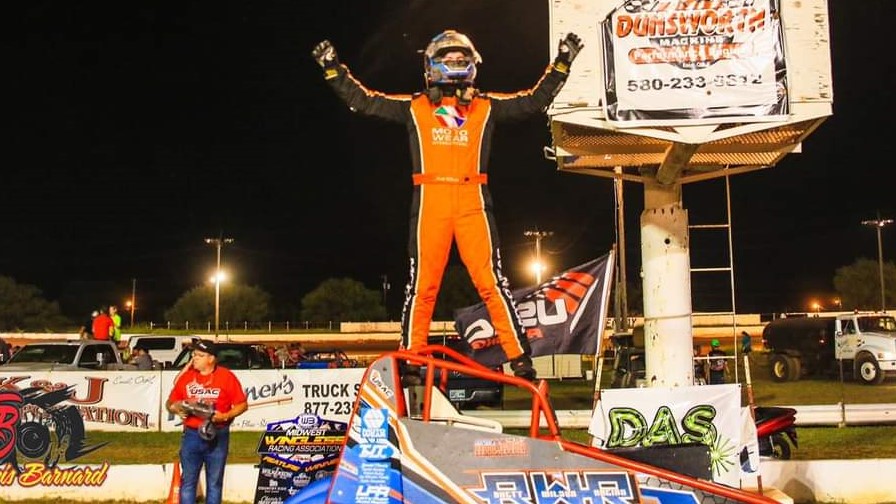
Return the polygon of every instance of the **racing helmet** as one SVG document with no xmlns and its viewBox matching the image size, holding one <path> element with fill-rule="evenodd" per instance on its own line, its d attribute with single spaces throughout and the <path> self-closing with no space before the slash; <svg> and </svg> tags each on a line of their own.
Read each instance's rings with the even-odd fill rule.
<svg viewBox="0 0 896 504">
<path fill-rule="evenodd" d="M 476 76 L 476 65 L 482 62 L 481 57 L 467 36 L 454 30 L 446 30 L 434 37 L 427 47 L 424 53 L 424 66 L 425 78 L 427 87 L 434 85 L 472 85 Z M 464 58 L 460 60 L 453 60 L 443 61 L 443 57 L 450 52 L 458 51 L 464 54 Z"/>
</svg>

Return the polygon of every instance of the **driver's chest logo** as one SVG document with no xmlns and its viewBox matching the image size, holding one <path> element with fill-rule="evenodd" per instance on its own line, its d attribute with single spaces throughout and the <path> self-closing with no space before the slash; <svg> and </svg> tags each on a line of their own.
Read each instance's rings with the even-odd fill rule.
<svg viewBox="0 0 896 504">
<path fill-rule="evenodd" d="M 469 142 L 468 130 L 462 129 L 467 120 L 466 114 L 454 106 L 444 105 L 436 108 L 433 114 L 436 121 L 441 127 L 436 126 L 432 128 L 432 143 L 439 145 L 451 145 L 466 146 Z"/>
</svg>

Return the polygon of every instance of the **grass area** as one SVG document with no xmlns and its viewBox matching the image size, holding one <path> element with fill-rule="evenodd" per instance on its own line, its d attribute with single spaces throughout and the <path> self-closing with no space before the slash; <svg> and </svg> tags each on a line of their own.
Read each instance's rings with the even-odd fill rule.
<svg viewBox="0 0 896 504">
<path fill-rule="evenodd" d="M 751 359 L 752 390 L 755 403 L 759 405 L 818 405 L 843 403 L 848 404 L 865 404 L 888 403 L 896 401 L 896 380 L 890 378 L 879 385 L 865 385 L 848 377 L 841 381 L 836 371 L 829 376 L 821 376 L 803 377 L 800 381 L 777 382 L 771 381 L 767 353 L 756 353 Z M 740 382 L 745 384 L 746 380 L 742 362 L 738 368 Z M 747 404 L 745 395 L 743 403 Z M 849 373 L 844 371 L 845 377 Z M 743 391 L 746 395 L 746 386 Z"/>
<path fill-rule="evenodd" d="M 90 445 L 108 443 L 108 445 L 75 460 L 80 464 L 94 464 L 107 461 L 113 464 L 158 464 L 171 463 L 177 460 L 181 434 L 180 432 L 152 433 L 144 433 L 138 434 L 114 432 L 88 432 L 87 441 Z M 259 463 L 259 457 L 256 451 L 262 432 L 233 431 L 231 435 L 228 463 L 238 464 Z"/>
</svg>

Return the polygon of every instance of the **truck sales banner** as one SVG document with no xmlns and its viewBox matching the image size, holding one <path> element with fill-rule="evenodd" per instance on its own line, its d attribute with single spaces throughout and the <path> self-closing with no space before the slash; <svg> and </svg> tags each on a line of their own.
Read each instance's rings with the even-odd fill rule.
<svg viewBox="0 0 896 504">
<path fill-rule="evenodd" d="M 512 293 L 534 357 L 559 354 L 596 354 L 605 323 L 613 266 L 614 254 L 612 250 L 606 255 L 566 271 L 537 287 L 516 290 Z M 458 333 L 466 339 L 472 349 L 471 358 L 487 366 L 496 366 L 508 361 L 500 345 L 484 303 L 455 311 L 455 326 Z"/>
<path fill-rule="evenodd" d="M 779 0 L 682 0 L 670 1 L 626 0 L 621 6 L 613 10 L 601 24 L 603 49 L 604 95 L 608 120 L 620 126 L 683 125 L 718 123 L 725 119 L 738 122 L 780 121 L 789 113 L 783 33 L 779 12 Z"/>
<path fill-rule="evenodd" d="M 713 479 L 719 483 L 739 487 L 741 478 L 741 462 L 743 419 L 740 404 L 740 385 L 736 384 L 667 388 L 635 388 L 602 390 L 600 398 L 594 411 L 588 431 L 594 437 L 593 445 L 606 449 L 699 443 L 706 444 L 710 449 Z"/>
</svg>

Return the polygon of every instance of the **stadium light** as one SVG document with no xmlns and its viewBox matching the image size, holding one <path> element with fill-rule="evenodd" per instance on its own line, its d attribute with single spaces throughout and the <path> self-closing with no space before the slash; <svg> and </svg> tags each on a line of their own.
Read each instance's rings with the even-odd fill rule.
<svg viewBox="0 0 896 504">
<path fill-rule="evenodd" d="M 884 280 L 882 251 L 881 230 L 884 226 L 894 223 L 892 219 L 881 219 L 878 212 L 878 218 L 875 220 L 866 220 L 861 222 L 864 225 L 874 226 L 876 228 L 878 249 L 879 276 L 880 284 L 881 310 L 882 312 L 886 312 L 885 290 Z"/>
<path fill-rule="evenodd" d="M 215 312 L 214 316 L 215 334 L 215 341 L 217 342 L 219 334 L 220 304 L 220 285 L 222 281 L 226 280 L 226 275 L 221 270 L 221 252 L 223 245 L 233 243 L 233 238 L 206 238 L 205 243 L 216 246 L 216 268 L 214 276 L 209 280 L 215 283 Z"/>
</svg>

